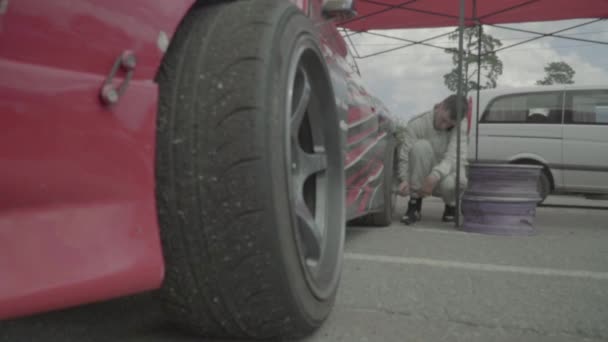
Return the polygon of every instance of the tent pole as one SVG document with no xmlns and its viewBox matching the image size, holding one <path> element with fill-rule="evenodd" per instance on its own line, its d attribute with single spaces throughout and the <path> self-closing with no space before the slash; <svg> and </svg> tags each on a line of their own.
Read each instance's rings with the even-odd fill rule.
<svg viewBox="0 0 608 342">
<path fill-rule="evenodd" d="M 464 17 L 465 15 L 465 0 L 460 0 L 459 11 L 459 42 L 458 40 L 459 48 L 458 73 L 457 94 L 458 99 L 457 104 L 457 124 L 456 128 L 457 132 L 457 149 L 456 172 L 456 205 L 455 224 L 456 228 L 460 227 L 460 174 L 461 138 L 461 128 L 460 130 L 463 107 L 460 98 L 463 92 L 462 86 L 463 50 Z"/>
<path fill-rule="evenodd" d="M 478 45 L 477 68 L 477 88 L 476 105 L 475 128 L 475 161 L 478 161 L 479 135 L 479 114 L 480 92 L 480 81 L 481 59 L 481 50 L 483 30 L 482 24 L 478 23 Z"/>
</svg>

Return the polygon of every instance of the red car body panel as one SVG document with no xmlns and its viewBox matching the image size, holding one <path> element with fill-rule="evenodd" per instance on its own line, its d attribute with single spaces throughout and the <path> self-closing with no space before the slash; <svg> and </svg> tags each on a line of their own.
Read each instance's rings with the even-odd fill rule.
<svg viewBox="0 0 608 342">
<path fill-rule="evenodd" d="M 193 1 L 103 0 L 56 0 L 50 1 L 21 0 L 10 2 L 0 20 L 0 112 L 2 116 L 2 133 L 0 137 L 0 304 L 0 319 L 124 295 L 158 287 L 163 277 L 163 264 L 155 204 L 154 183 L 155 127 L 158 90 L 153 80 L 163 55 L 162 36 L 172 34 Z M 124 95 L 114 107 L 105 107 L 99 100 L 100 89 L 117 57 L 125 50 L 133 51 L 137 59 L 135 71 Z"/>
<path fill-rule="evenodd" d="M 0 17 L 0 113 L 3 117 L 0 138 L 0 284 L 0 320 L 131 294 L 160 287 L 164 271 L 155 200 L 155 137 L 158 91 L 154 78 L 171 37 L 194 0 L 20 0 L 10 2 Z M 382 205 L 381 178 L 387 136 L 380 117 L 373 109 L 354 68 L 347 62 L 348 48 L 334 24 L 320 18 L 322 0 L 291 0 L 310 16 L 319 29 L 321 44 L 330 71 L 339 109 L 346 125 L 345 146 L 348 218 L 353 218 L 377 209 Z M 125 51 L 131 51 L 137 59 L 135 70 L 125 92 L 114 106 L 106 106 L 100 100 L 100 90 L 117 58 Z M 121 70 L 114 79 L 115 86 L 124 81 L 124 74 Z"/>
</svg>

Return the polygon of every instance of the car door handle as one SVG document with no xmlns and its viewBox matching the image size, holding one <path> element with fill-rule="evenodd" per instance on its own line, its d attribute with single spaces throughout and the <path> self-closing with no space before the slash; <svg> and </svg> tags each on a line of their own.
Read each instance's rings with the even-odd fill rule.
<svg viewBox="0 0 608 342">
<path fill-rule="evenodd" d="M 124 93 L 134 73 L 137 62 L 136 58 L 133 52 L 129 50 L 126 50 L 117 58 L 108 76 L 102 86 L 100 93 L 100 99 L 104 105 L 109 106 L 116 104 Z M 126 72 L 124 79 L 121 84 L 116 87 L 112 81 L 120 69 Z"/>
</svg>

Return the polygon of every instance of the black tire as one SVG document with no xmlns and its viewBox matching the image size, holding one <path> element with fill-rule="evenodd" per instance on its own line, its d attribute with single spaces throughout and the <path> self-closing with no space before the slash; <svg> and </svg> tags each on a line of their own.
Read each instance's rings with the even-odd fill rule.
<svg viewBox="0 0 608 342">
<path fill-rule="evenodd" d="M 394 176 L 395 167 L 394 163 L 396 150 L 394 141 L 390 138 L 387 142 L 386 146 L 384 162 L 384 169 L 383 189 L 384 203 L 382 209 L 377 212 L 370 213 L 353 221 L 353 224 L 362 226 L 379 227 L 386 227 L 392 224 L 394 208 L 394 204 L 396 201 L 396 196 L 394 192 L 395 181 Z"/>
<path fill-rule="evenodd" d="M 157 200 L 166 270 L 162 293 L 168 314 L 172 320 L 196 333 L 214 337 L 263 338 L 306 335 L 321 325 L 333 306 L 340 276 L 344 238 L 344 171 L 341 132 L 332 88 L 312 23 L 287 0 L 246 0 L 226 2 L 203 2 L 191 9 L 172 41 L 158 76 L 160 92 L 157 145 Z"/>
<path fill-rule="evenodd" d="M 543 203 L 552 191 L 552 183 L 551 179 L 550 171 L 547 166 L 543 166 L 544 165 L 536 161 L 524 160 L 518 160 L 512 163 L 516 164 L 531 165 L 540 165 L 544 167 L 543 168 L 537 184 L 537 190 L 541 199 L 537 204 L 539 205 Z"/>
<path fill-rule="evenodd" d="M 538 183 L 538 191 L 541 198 L 541 200 L 537 203 L 539 204 L 543 203 L 548 196 L 551 192 L 551 182 L 548 169 L 544 168 L 541 173 Z"/>
</svg>

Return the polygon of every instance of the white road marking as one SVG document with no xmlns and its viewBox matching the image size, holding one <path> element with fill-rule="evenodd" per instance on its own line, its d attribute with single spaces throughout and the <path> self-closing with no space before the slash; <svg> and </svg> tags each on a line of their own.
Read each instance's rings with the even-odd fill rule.
<svg viewBox="0 0 608 342">
<path fill-rule="evenodd" d="M 602 280 L 608 280 L 608 272 L 599 272 L 584 270 L 572 270 L 545 268 L 529 267 L 489 264 L 463 262 L 431 259 L 424 258 L 400 257 L 377 255 L 354 253 L 345 253 L 345 259 L 363 261 L 407 265 L 418 265 L 445 268 L 490 272 L 524 274 L 531 275 L 555 277 L 563 277 Z"/>
<path fill-rule="evenodd" d="M 469 235 L 470 237 L 471 233 L 469 233 L 453 229 L 451 230 L 443 229 L 423 228 L 411 228 L 412 231 L 421 232 L 439 233 L 446 234 L 468 235 Z"/>
</svg>

